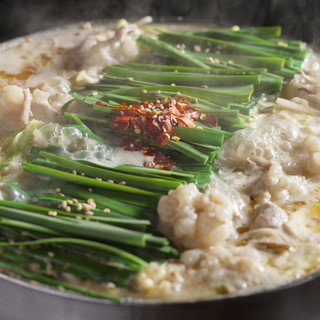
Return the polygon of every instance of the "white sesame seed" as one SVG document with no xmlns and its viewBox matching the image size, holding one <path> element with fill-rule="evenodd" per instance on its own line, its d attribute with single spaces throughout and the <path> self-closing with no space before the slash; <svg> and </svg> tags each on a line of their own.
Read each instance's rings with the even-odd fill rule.
<svg viewBox="0 0 320 320">
<path fill-rule="evenodd" d="M 193 47 L 194 52 L 201 52 L 201 46 L 199 45 L 194 45 L 194 49 Z"/>
<path fill-rule="evenodd" d="M 145 163 L 146 167 L 153 168 L 155 167 L 155 163 L 152 161 L 146 161 Z"/>
<path fill-rule="evenodd" d="M 133 77 L 127 77 L 126 80 L 129 81 L 133 81 Z"/>
<path fill-rule="evenodd" d="M 71 207 L 69 206 L 68 205 L 65 209 L 66 212 L 71 212 Z"/>
<path fill-rule="evenodd" d="M 126 182 L 125 181 L 121 181 L 120 183 L 119 181 L 119 185 L 126 185 Z"/>
<path fill-rule="evenodd" d="M 80 211 L 83 209 L 82 203 L 78 203 L 77 206 L 77 210 Z"/>
<path fill-rule="evenodd" d="M 91 209 L 91 205 L 87 203 L 83 203 L 82 205 L 82 209 L 85 211 L 89 211 Z"/>
<path fill-rule="evenodd" d="M 51 256 L 51 258 L 55 256 L 56 255 L 52 252 L 50 251 L 47 253 L 50 258 Z"/>
<path fill-rule="evenodd" d="M 91 188 L 88 189 L 89 192 L 93 192 L 93 189 Z"/>
<path fill-rule="evenodd" d="M 55 211 L 48 211 L 48 215 L 53 217 L 57 216 L 57 212 Z"/>
<path fill-rule="evenodd" d="M 108 282 L 106 285 L 107 288 L 110 289 L 115 289 L 116 287 L 117 286 L 113 283 L 112 282 Z"/>
<path fill-rule="evenodd" d="M 60 193 L 61 191 L 61 189 L 60 188 L 56 188 L 54 191 L 57 193 Z"/>
<path fill-rule="evenodd" d="M 113 180 L 107 180 L 107 182 L 111 183 L 115 183 L 114 182 Z"/>
<path fill-rule="evenodd" d="M 96 209 L 96 205 L 93 201 L 93 203 L 90 203 L 91 207 L 91 209 Z"/>
<path fill-rule="evenodd" d="M 183 51 L 184 51 L 184 50 L 186 47 L 186 45 L 184 44 L 177 44 L 176 47 L 178 50 Z"/>
<path fill-rule="evenodd" d="M 90 211 L 86 211 L 85 214 L 87 216 L 93 216 L 94 214 L 94 212 Z"/>
<path fill-rule="evenodd" d="M 69 204 L 73 204 L 73 201 L 69 199 L 65 201 Z"/>
<path fill-rule="evenodd" d="M 103 211 L 106 213 L 110 213 L 111 211 L 109 208 L 105 208 Z"/>
<path fill-rule="evenodd" d="M 61 206 L 64 210 L 67 206 L 67 201 L 63 200 L 61 204 Z"/>
</svg>

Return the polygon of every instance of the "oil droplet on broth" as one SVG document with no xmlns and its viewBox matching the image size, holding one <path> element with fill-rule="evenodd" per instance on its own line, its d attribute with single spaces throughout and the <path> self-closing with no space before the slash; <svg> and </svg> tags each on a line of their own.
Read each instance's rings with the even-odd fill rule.
<svg viewBox="0 0 320 320">
<path fill-rule="evenodd" d="M 317 200 L 313 205 L 310 210 L 309 215 L 310 216 L 314 217 L 315 216 L 319 216 L 320 214 L 320 200 Z"/>
<path fill-rule="evenodd" d="M 320 200 L 318 199 L 313 205 L 310 210 L 309 215 L 309 216 L 314 217 L 319 216 L 317 224 L 315 227 L 314 232 L 320 232 Z"/>
<path fill-rule="evenodd" d="M 35 67 L 30 66 L 25 68 L 19 73 L 17 74 L 11 74 L 4 71 L 0 70 L 0 77 L 1 81 L 0 84 L 0 88 L 1 88 L 7 85 L 18 85 L 25 81 L 32 75 L 36 74 L 36 70 L 37 71 Z"/>
</svg>

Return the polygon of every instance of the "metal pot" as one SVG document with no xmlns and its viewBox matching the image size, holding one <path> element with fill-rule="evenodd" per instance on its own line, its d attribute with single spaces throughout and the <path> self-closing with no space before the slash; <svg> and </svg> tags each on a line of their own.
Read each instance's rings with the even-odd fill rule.
<svg viewBox="0 0 320 320">
<path fill-rule="evenodd" d="M 203 301 L 185 301 L 177 302 L 149 301 L 127 302 L 119 304 L 108 301 L 56 290 L 40 285 L 32 285 L 25 281 L 13 278 L 0 273 L 0 320 L 86 320 L 90 319 L 99 320 L 163 320 L 179 319 L 216 320 L 269 320 L 273 319 L 290 320 L 320 320 L 320 307 L 319 303 L 320 291 L 320 271 L 299 280 L 278 288 L 261 292 L 235 296 L 229 296 Z M 18 44 L 22 39 L 17 39 L 2 44 L 1 49 Z M 49 33 L 45 31 L 33 36 L 37 36 Z"/>
<path fill-rule="evenodd" d="M 320 308 L 319 304 L 320 290 L 320 271 L 309 276 L 279 288 L 248 295 L 221 297 L 215 300 L 170 302 L 126 302 L 122 304 L 117 304 L 109 301 L 63 292 L 42 286 L 31 285 L 25 281 L 19 280 L 0 274 L 0 320 L 86 320 L 90 319 L 99 320 L 174 320 L 178 319 L 189 320 L 235 320 L 274 320 L 278 319 L 285 320 L 320 320 Z"/>
</svg>

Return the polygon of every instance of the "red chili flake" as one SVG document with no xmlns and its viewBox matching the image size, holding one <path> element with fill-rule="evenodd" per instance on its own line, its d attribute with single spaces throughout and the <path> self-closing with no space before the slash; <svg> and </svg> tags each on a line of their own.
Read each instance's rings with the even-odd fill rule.
<svg viewBox="0 0 320 320">
<path fill-rule="evenodd" d="M 165 155 L 159 150 L 151 147 L 150 149 L 150 153 L 153 157 L 154 155 L 153 161 L 153 165 L 157 168 L 165 170 L 172 170 L 172 166 L 175 165 L 175 161 L 174 161 L 169 157 Z M 146 167 L 148 162 L 146 162 L 145 165 Z M 146 155 L 146 153 L 143 154 Z"/>
<path fill-rule="evenodd" d="M 169 134 L 162 132 L 164 133 L 162 133 L 158 136 L 156 140 L 157 144 L 160 144 L 158 145 L 164 146 L 167 142 L 170 136 L 169 135 Z"/>
<path fill-rule="evenodd" d="M 143 144 L 141 140 L 135 137 L 129 136 L 124 136 L 123 138 L 122 145 L 124 148 L 124 150 L 131 151 L 140 151 L 143 146 Z"/>
<path fill-rule="evenodd" d="M 103 106 L 107 106 L 107 105 L 103 103 L 104 102 L 98 100 L 97 102 L 96 100 L 96 105 Z"/>
<path fill-rule="evenodd" d="M 147 152 L 143 152 L 144 155 L 148 157 L 150 157 L 154 155 L 154 152 L 150 151 L 145 151 Z"/>
<path fill-rule="evenodd" d="M 177 118 L 178 124 L 178 126 L 189 127 L 195 127 L 195 125 L 193 121 L 189 119 L 185 118 Z"/>
<path fill-rule="evenodd" d="M 214 114 L 210 114 L 212 113 L 206 115 L 206 122 L 215 127 L 218 125 L 218 119 L 216 115 Z"/>
<path fill-rule="evenodd" d="M 170 96 L 160 100 L 157 97 L 154 102 L 144 101 L 138 104 L 134 104 L 127 106 L 126 103 L 122 103 L 116 108 L 112 108 L 121 111 L 121 115 L 114 118 L 111 125 L 112 128 L 119 128 L 122 130 L 134 129 L 136 133 L 141 133 L 143 138 L 155 140 L 160 145 L 165 145 L 170 138 L 176 135 L 175 126 L 196 127 L 195 122 L 200 119 L 200 108 L 190 104 L 191 98 L 178 95 L 176 100 Z M 217 119 L 216 115 L 207 114 L 207 122 L 213 126 L 217 126 Z"/>
<path fill-rule="evenodd" d="M 117 116 L 111 124 L 111 127 L 112 129 L 119 128 L 122 130 L 128 130 L 130 126 L 130 116 L 120 116 L 122 117 Z"/>
<path fill-rule="evenodd" d="M 163 128 L 161 127 L 159 122 L 154 119 L 150 122 L 149 120 L 146 132 L 150 135 L 153 140 L 156 140 L 163 132 Z"/>
<path fill-rule="evenodd" d="M 155 154 L 153 162 L 155 163 L 155 165 L 167 166 L 168 167 L 176 163 L 175 162 L 167 156 L 163 154 L 160 150 L 157 150 Z"/>
<path fill-rule="evenodd" d="M 158 149 L 154 147 L 150 147 L 143 144 L 141 140 L 135 137 L 129 136 L 124 136 L 122 145 L 126 151 L 141 151 L 145 157 L 153 157 L 152 165 L 157 168 L 165 170 L 172 170 L 172 167 L 175 163 L 175 161 L 170 158 L 171 157 L 165 155 Z M 148 166 L 150 165 L 150 161 L 146 161 L 143 166 Z"/>
</svg>

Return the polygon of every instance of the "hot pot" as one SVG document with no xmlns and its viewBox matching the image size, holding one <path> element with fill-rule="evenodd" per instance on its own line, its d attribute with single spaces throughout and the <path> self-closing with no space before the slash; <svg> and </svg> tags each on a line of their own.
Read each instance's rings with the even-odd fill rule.
<svg viewBox="0 0 320 320">
<path fill-rule="evenodd" d="M 320 319 L 320 307 L 319 303 L 320 291 L 320 270 L 306 277 L 275 289 L 235 296 L 227 296 L 210 300 L 198 301 L 165 302 L 161 301 L 130 301 L 120 304 L 108 301 L 55 290 L 41 285 L 32 285 L 22 280 L 16 279 L 0 273 L 0 320 L 29 320 L 33 319 L 54 320 L 83 320 L 87 319 L 102 320 L 110 319 L 114 320 L 163 319 L 167 320 L 180 318 L 185 320 L 192 319 L 205 320 L 203 319 L 224 320 L 234 319 L 243 320 L 268 320 L 272 319 L 293 320 L 300 320 L 304 319 L 313 320 Z M 200 21 L 199 17 L 195 17 L 197 11 L 191 10 L 189 0 L 186 5 L 177 13 L 184 13 L 186 21 Z M 268 21 L 274 23 L 270 18 L 266 20 L 265 12 L 259 19 L 255 18 L 250 14 L 247 24 L 258 25 Z M 283 5 L 278 1 L 274 1 L 271 7 L 265 5 L 261 8 L 270 13 L 271 8 L 275 10 Z M 2 43 L 2 48 L 20 43 L 21 39 L 16 39 Z M 163 7 L 156 2 L 152 2 L 152 9 L 158 8 L 160 13 Z M 209 6 L 212 10 L 219 7 L 219 1 Z M 230 23 L 231 18 L 224 20 L 221 17 L 220 24 Z M 257 3 L 252 10 L 256 12 L 259 9 Z M 167 20 L 172 21 L 178 18 L 170 16 Z M 188 16 L 189 10 L 193 11 L 193 16 Z M 235 23 L 240 23 L 236 14 Z M 33 35 L 40 36 L 43 32 Z M 163 20 L 159 15 L 157 20 Z M 179 8 L 176 2 L 175 8 Z M 224 7 L 220 3 L 220 8 Z"/>
</svg>

